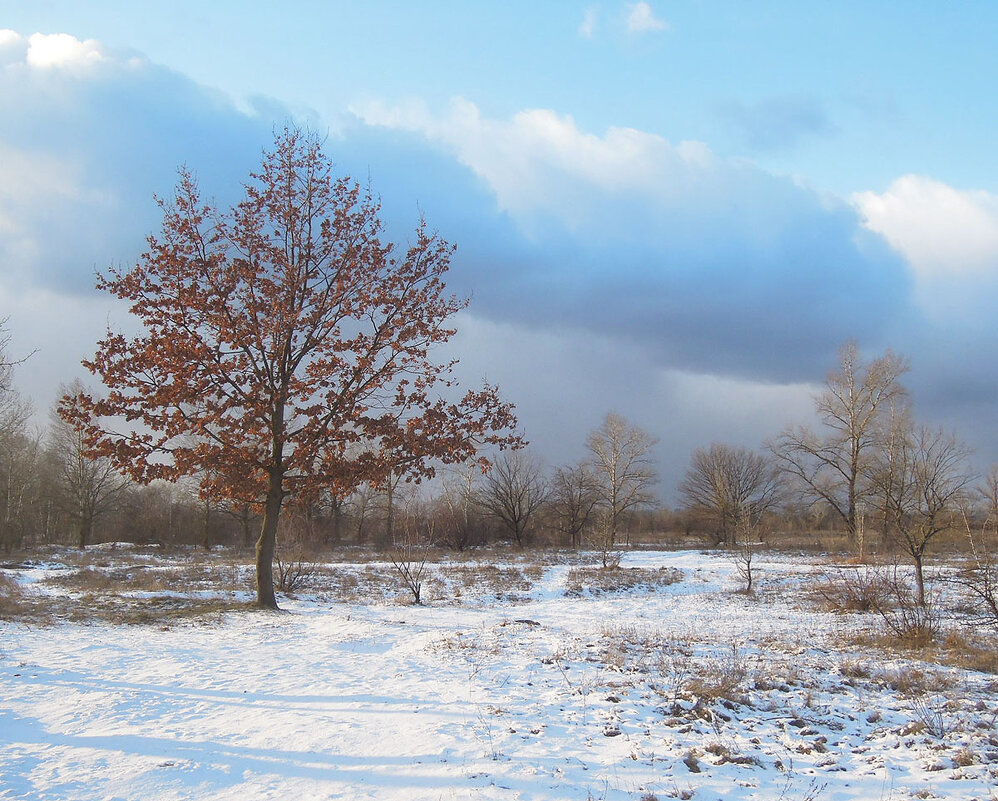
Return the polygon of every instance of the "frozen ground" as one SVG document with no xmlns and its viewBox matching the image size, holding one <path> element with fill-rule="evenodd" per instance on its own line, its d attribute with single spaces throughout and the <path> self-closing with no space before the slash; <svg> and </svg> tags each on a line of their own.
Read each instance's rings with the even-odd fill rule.
<svg viewBox="0 0 998 801">
<path fill-rule="evenodd" d="M 755 598 L 739 594 L 733 564 L 721 556 L 665 552 L 627 554 L 624 570 L 656 569 L 629 590 L 580 591 L 570 565 L 547 565 L 505 588 L 452 590 L 440 583 L 425 607 L 408 606 L 391 597 L 344 603 L 321 593 L 284 600 L 282 613 L 232 612 L 208 621 L 185 620 L 149 625 L 62 622 L 48 627 L 0 622 L 0 799 L 46 799 L 646 799 L 998 799 L 998 684 L 994 676 L 855 650 L 851 634 L 878 625 L 870 616 L 823 613 L 805 597 L 813 576 L 805 563 L 774 556 L 760 562 L 762 584 Z M 66 569 L 52 564 L 7 573 L 43 592 L 66 592 L 44 580 Z M 343 564 L 343 575 L 371 569 Z"/>
</svg>

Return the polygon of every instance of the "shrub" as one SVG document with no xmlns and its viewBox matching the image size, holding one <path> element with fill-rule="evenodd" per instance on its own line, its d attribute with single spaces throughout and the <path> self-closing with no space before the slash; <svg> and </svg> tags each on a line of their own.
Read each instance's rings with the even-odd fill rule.
<svg viewBox="0 0 998 801">
<path fill-rule="evenodd" d="M 305 588 L 312 580 L 316 572 L 316 563 L 307 557 L 301 548 L 292 547 L 286 551 L 282 549 L 275 551 L 274 567 L 276 568 L 276 588 L 287 595 Z"/>
<path fill-rule="evenodd" d="M 872 612 L 887 606 L 890 596 L 890 580 L 881 568 L 862 566 L 855 568 L 848 568 L 832 573 L 823 573 L 814 590 L 829 609 L 838 612 Z"/>
<path fill-rule="evenodd" d="M 20 616 L 24 610 L 25 593 L 18 582 L 0 571 L 0 619 L 14 619 Z"/>
</svg>

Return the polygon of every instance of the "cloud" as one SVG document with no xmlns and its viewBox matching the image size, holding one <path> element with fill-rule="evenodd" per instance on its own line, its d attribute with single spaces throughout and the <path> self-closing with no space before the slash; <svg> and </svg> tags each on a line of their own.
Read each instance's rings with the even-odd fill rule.
<svg viewBox="0 0 998 801">
<path fill-rule="evenodd" d="M 719 115 L 734 129 L 745 146 L 754 151 L 771 151 L 792 148 L 806 139 L 814 137 L 827 137 L 835 134 L 837 130 L 818 101 L 811 97 L 789 96 L 772 98 L 751 104 L 735 101 L 720 106 Z"/>
<path fill-rule="evenodd" d="M 884 193 L 866 192 L 858 193 L 853 197 L 863 215 L 866 227 L 882 235 L 896 249 L 903 254 L 919 276 L 924 278 L 998 274 L 998 196 L 981 190 L 959 190 L 925 176 L 907 175 L 894 181 Z"/>
<path fill-rule="evenodd" d="M 114 53 L 92 40 L 81 41 L 67 34 L 21 36 L 6 30 L 0 34 L 0 157 L 4 166 L 4 180 L 0 187 L 0 249 L 6 280 L 39 283 L 65 291 L 88 292 L 95 268 L 136 258 L 159 215 L 151 196 L 170 194 L 179 164 L 186 162 L 208 179 L 223 176 L 236 185 L 270 136 L 272 120 L 241 113 L 231 100 L 132 53 Z"/>
<path fill-rule="evenodd" d="M 36 33 L 29 36 L 25 62 L 31 67 L 38 69 L 58 68 L 63 69 L 74 69 L 85 68 L 106 60 L 100 44 L 94 40 L 81 41 L 68 34 L 47 34 Z"/>
<path fill-rule="evenodd" d="M 611 409 L 661 439 L 654 454 L 661 474 L 659 492 L 664 503 L 674 503 L 673 490 L 683 474 L 692 450 L 716 440 L 756 449 L 790 422 L 812 422 L 814 385 L 807 383 L 782 384 L 716 376 L 657 366 L 644 347 L 622 348 L 611 332 L 580 337 L 554 330 L 486 319 L 475 314 L 474 307 L 461 315 L 453 351 L 463 359 L 459 368 L 466 381 L 478 380 L 485 372 L 515 402 L 534 451 L 543 455 L 549 464 L 569 464 L 585 457 L 585 435 L 600 424 L 605 413 Z"/>
<path fill-rule="evenodd" d="M 745 162 L 723 159 L 702 142 L 672 142 L 648 132 L 618 126 L 594 133 L 552 109 L 525 110 L 506 118 L 489 117 L 467 100 L 457 100 L 441 113 L 418 103 L 369 105 L 337 121 L 326 145 L 341 172 L 370 180 L 382 197 L 387 232 L 403 243 L 420 213 L 458 246 L 448 285 L 473 300 L 455 346 L 469 381 L 495 379 L 519 406 L 526 433 L 551 460 L 578 458 L 586 432 L 612 407 L 662 438 L 662 462 L 681 472 L 691 449 L 717 439 L 753 446 L 807 408 L 807 386 L 832 366 L 838 344 L 854 336 L 870 354 L 891 347 L 914 358 L 913 386 L 939 420 L 993 415 L 998 380 L 963 354 L 996 348 L 995 325 L 983 310 L 994 291 L 978 292 L 974 314 L 939 322 L 911 303 L 913 283 L 932 273 L 959 287 L 988 287 L 994 197 L 958 191 L 925 179 L 904 179 L 881 194 L 863 193 L 851 202 L 825 196 Z M 10 313 L 16 351 L 42 350 L 17 374 L 44 409 L 58 383 L 69 379 L 108 319 L 120 322 L 121 308 L 92 292 L 93 268 L 133 260 L 159 221 L 151 193 L 170 194 L 177 165 L 185 161 L 199 173 L 204 191 L 224 204 L 234 199 L 276 124 L 291 116 L 279 101 L 238 103 L 134 53 L 119 53 L 93 42 L 53 40 L 44 66 L 29 60 L 32 38 L 0 32 L 0 318 Z M 957 255 L 962 270 L 945 270 Z"/>
<path fill-rule="evenodd" d="M 856 193 L 853 199 L 868 229 L 882 236 L 910 265 L 915 281 L 915 298 L 921 308 L 936 321 L 944 322 L 949 329 L 961 329 L 978 337 L 993 338 L 993 301 L 998 294 L 998 196 L 982 190 L 960 190 L 924 176 L 907 175 L 895 180 L 883 193 L 869 192 Z"/>
<path fill-rule="evenodd" d="M 850 337 L 876 341 L 907 308 L 909 277 L 905 265 L 878 236 L 864 228 L 855 209 L 745 163 L 724 161 L 700 142 L 671 143 L 655 134 L 613 127 L 600 136 L 580 130 L 570 117 L 547 110 L 524 111 L 507 120 L 485 118 L 469 101 L 456 100 L 446 114 L 436 116 L 420 105 L 396 107 L 373 106 L 357 111 L 366 124 L 417 136 L 450 152 L 477 176 L 483 189 L 492 193 L 503 229 L 462 242 L 463 262 L 474 275 L 477 309 L 494 317 L 609 334 L 631 346 L 639 342 L 659 365 L 678 369 L 793 380 L 824 364 L 840 342 Z"/>
<path fill-rule="evenodd" d="M 649 3 L 642 1 L 630 5 L 627 20 L 627 31 L 632 34 L 642 34 L 668 30 L 669 26 L 666 22 L 656 17 Z"/>
<path fill-rule="evenodd" d="M 689 142 L 674 146 L 659 136 L 627 128 L 610 128 L 603 137 L 580 131 L 571 117 L 543 109 L 521 111 L 508 120 L 484 119 L 474 104 L 461 98 L 453 99 L 446 117 L 436 117 L 421 105 L 388 107 L 377 103 L 355 110 L 366 124 L 419 132 L 452 148 L 459 160 L 490 184 L 502 209 L 523 217 L 548 208 L 573 226 L 588 226 L 591 221 L 582 197 L 574 197 L 569 185 L 575 183 L 601 192 L 649 197 L 668 192 L 681 193 L 684 185 L 697 180 L 691 174 L 717 163 L 712 153 L 700 143 Z"/>
<path fill-rule="evenodd" d="M 597 10 L 592 7 L 585 9 L 583 19 L 578 28 L 578 33 L 582 38 L 590 39 L 594 37 L 597 27 L 598 21 Z"/>
</svg>

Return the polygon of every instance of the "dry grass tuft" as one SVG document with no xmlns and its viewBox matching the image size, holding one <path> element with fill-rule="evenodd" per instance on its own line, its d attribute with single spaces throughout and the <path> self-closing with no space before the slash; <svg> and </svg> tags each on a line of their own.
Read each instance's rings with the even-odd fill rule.
<svg viewBox="0 0 998 801">
<path fill-rule="evenodd" d="M 522 567 L 517 565 L 498 565 L 487 563 L 472 563 L 455 565 L 441 565 L 439 571 L 441 578 L 451 584 L 453 593 L 457 597 L 468 595 L 475 597 L 493 597 L 499 600 L 519 601 L 532 590 L 534 584 L 543 574 L 543 565 L 527 565 Z"/>
<path fill-rule="evenodd" d="M 629 568 L 610 570 L 593 567 L 579 567 L 571 569 L 568 573 L 564 594 L 569 597 L 579 597 L 586 594 L 594 596 L 603 594 L 639 590 L 650 592 L 683 580 L 683 573 L 679 569 L 662 567 L 657 569 L 643 568 Z"/>
<path fill-rule="evenodd" d="M 109 623 L 117 625 L 138 625 L 166 627 L 183 622 L 216 625 L 221 622 L 222 615 L 228 612 L 247 611 L 254 608 L 250 603 L 221 598 L 202 598 L 167 595 L 154 596 L 137 599 L 108 595 L 84 595 L 62 610 L 58 616 L 72 622 L 85 623 Z"/>
<path fill-rule="evenodd" d="M 47 625 L 52 623 L 52 615 L 48 604 L 45 599 L 36 593 L 25 589 L 12 577 L 0 571 L 0 620 L 16 621 L 36 625 Z"/>
<path fill-rule="evenodd" d="M 26 601 L 26 594 L 18 582 L 0 571 L 0 619 L 9 620 L 17 620 L 24 614 Z"/>
</svg>

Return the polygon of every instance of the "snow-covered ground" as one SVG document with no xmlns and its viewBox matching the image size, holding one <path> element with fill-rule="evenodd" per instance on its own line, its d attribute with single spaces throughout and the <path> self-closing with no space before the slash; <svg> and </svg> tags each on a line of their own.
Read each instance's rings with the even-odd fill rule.
<svg viewBox="0 0 998 801">
<path fill-rule="evenodd" d="M 508 592 L 440 584 L 423 607 L 388 598 L 349 603 L 318 592 L 284 600 L 282 613 L 238 611 L 207 620 L 181 619 L 146 626 L 66 621 L 47 626 L 0 622 L 0 799 L 38 799 L 610 799 L 998 799 L 998 683 L 994 676 L 858 651 L 852 635 L 879 625 L 872 616 L 821 612 L 806 596 L 814 575 L 807 563 L 783 557 L 757 557 L 762 584 L 756 596 L 741 595 L 735 565 L 725 557 L 689 551 L 629 553 L 622 568 L 646 570 L 649 580 L 629 589 L 586 590 L 567 563 L 522 572 Z M 51 564 L 6 573 L 45 592 L 67 592 L 44 579 L 68 569 Z M 346 576 L 373 569 L 346 563 L 337 569 Z"/>
</svg>

